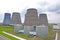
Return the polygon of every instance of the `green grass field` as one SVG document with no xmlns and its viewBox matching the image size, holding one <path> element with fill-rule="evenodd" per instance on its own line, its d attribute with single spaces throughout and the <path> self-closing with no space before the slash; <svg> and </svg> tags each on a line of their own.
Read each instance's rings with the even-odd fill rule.
<svg viewBox="0 0 60 40">
<path fill-rule="evenodd" d="M 49 24 L 49 28 L 48 26 L 49 30 L 48 38 L 42 38 L 38 37 L 36 38 L 32 36 L 20 33 L 16 33 L 14 32 L 14 28 L 10 26 L 0 26 L 0 34 L 10 39 L 11 40 L 19 40 L 6 34 L 2 33 L 2 31 L 6 31 L 7 32 L 15 35 L 26 39 L 29 40 L 54 40 L 55 36 L 55 33 L 52 28 L 52 24 Z"/>
<path fill-rule="evenodd" d="M 13 37 L 3 33 L 2 31 L 7 31 L 5 30 L 12 31 L 13 29 L 13 28 L 9 26 L 0 26 L 0 35 L 2 35 L 6 37 L 10 40 L 19 40 Z"/>
</svg>

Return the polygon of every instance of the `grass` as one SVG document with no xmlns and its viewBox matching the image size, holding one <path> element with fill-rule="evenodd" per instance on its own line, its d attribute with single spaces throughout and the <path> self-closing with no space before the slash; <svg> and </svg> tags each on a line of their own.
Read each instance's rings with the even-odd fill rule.
<svg viewBox="0 0 60 40">
<path fill-rule="evenodd" d="M 45 38 L 35 37 L 25 34 L 20 33 L 16 33 L 14 32 L 14 28 L 10 26 L 0 26 L 0 34 L 12 40 L 19 40 L 8 35 L 2 33 L 2 31 L 6 31 L 7 32 L 15 35 L 26 39 L 29 40 L 54 40 L 55 36 L 55 33 L 52 28 L 53 25 L 51 24 L 49 24 L 48 30 L 49 28 L 48 32 L 49 30 L 48 38 Z"/>
<path fill-rule="evenodd" d="M 2 31 L 7 31 L 5 30 L 12 31 L 13 29 L 13 28 L 9 26 L 0 26 L 0 35 L 2 35 L 6 37 L 10 40 L 19 40 L 13 37 L 3 33 Z"/>
<path fill-rule="evenodd" d="M 58 39 L 60 39 L 60 31 L 57 33 L 59 33 L 58 36 L 59 34 Z"/>
<path fill-rule="evenodd" d="M 48 28 L 49 32 L 48 37 L 50 40 L 54 40 L 55 38 L 55 32 L 53 30 L 53 24 L 49 24 Z"/>
</svg>

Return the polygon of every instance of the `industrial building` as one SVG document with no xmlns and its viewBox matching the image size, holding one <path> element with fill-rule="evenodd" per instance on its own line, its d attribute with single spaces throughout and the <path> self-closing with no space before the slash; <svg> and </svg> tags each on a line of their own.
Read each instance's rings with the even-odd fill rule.
<svg viewBox="0 0 60 40">
<path fill-rule="evenodd" d="M 38 13 L 36 9 L 30 8 L 29 10 L 28 8 L 26 15 L 25 13 L 25 17 L 24 26 L 35 26 L 36 25 L 37 27 L 38 23 Z"/>
<path fill-rule="evenodd" d="M 21 24 L 21 22 L 20 13 L 16 12 L 14 12 L 12 13 L 11 24 Z"/>
<path fill-rule="evenodd" d="M 9 25 L 11 21 L 11 14 L 9 13 L 5 13 L 3 23 L 5 25 Z"/>
<path fill-rule="evenodd" d="M 37 36 L 46 38 L 47 36 L 48 38 L 48 22 L 47 15 L 45 14 L 40 14 L 38 17 L 38 14 L 37 9 L 31 8 L 29 9 L 27 9 L 27 11 L 25 15 L 25 20 L 23 24 L 24 25 L 18 24 L 14 25 L 15 29 L 15 32 L 17 33 L 21 32 L 19 33 L 23 33 L 29 35 Z"/>
<path fill-rule="evenodd" d="M 48 26 L 48 24 L 47 15 L 45 14 L 39 14 L 39 25 L 43 25 Z"/>
<path fill-rule="evenodd" d="M 13 12 L 13 14 L 12 14 L 12 18 L 10 19 L 10 16 L 8 18 L 9 20 L 11 20 L 11 23 L 14 26 L 14 32 L 16 32 L 16 33 L 23 33 L 28 35 L 39 36 L 39 37 L 42 37 L 45 38 L 48 37 L 48 19 L 47 19 L 47 15 L 46 14 L 39 14 L 39 16 L 38 16 L 38 12 L 37 9 L 34 8 L 29 8 L 29 9 L 28 8 L 26 14 L 25 14 L 25 19 L 23 24 L 21 23 L 21 16 L 20 16 L 20 13 L 17 12 Z M 10 22 L 10 21 L 5 21 L 7 17 L 5 17 L 5 19 L 4 19 L 4 24 L 5 22 Z M 5 16 L 8 14 L 5 14 Z M 10 15 L 10 14 L 9 14 Z"/>
</svg>

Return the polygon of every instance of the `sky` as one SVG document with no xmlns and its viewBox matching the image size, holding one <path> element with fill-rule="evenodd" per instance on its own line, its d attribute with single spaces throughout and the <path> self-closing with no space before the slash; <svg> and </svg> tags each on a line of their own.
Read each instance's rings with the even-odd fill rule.
<svg viewBox="0 0 60 40">
<path fill-rule="evenodd" d="M 22 24 L 24 22 L 25 14 L 27 9 L 32 8 L 36 8 L 38 12 L 38 14 L 44 13 L 47 14 L 48 22 L 51 23 L 60 23 L 60 0 L 0 0 L 0 22 L 3 22 L 4 17 L 4 13 L 7 13 L 5 12 L 13 14 L 11 13 L 15 12 L 19 12 L 21 15 Z"/>
</svg>

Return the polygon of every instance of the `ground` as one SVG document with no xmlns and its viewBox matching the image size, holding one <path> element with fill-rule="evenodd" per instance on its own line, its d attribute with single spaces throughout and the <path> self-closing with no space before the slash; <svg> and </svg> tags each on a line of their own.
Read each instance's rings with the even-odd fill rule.
<svg viewBox="0 0 60 40">
<path fill-rule="evenodd" d="M 11 40 L 19 40 L 15 38 L 5 34 L 1 31 L 3 31 L 13 34 L 20 37 L 24 38 L 28 40 L 54 40 L 55 38 L 55 32 L 53 31 L 52 24 L 49 24 L 49 28 L 48 26 L 49 30 L 48 38 L 44 38 L 33 36 L 35 37 L 25 34 L 19 33 L 15 33 L 14 30 L 13 26 L 2 26 L 1 24 L 0 29 L 0 34 L 10 39 Z M 60 33 L 60 32 L 59 31 L 59 33 Z"/>
<path fill-rule="evenodd" d="M 0 40 L 9 40 L 9 39 L 1 35 L 0 36 Z"/>
<path fill-rule="evenodd" d="M 58 33 L 58 40 L 60 40 L 60 30 Z"/>
<path fill-rule="evenodd" d="M 5 30 L 12 31 L 13 29 L 13 28 L 9 26 L 0 26 L 0 35 L 2 35 L 11 40 L 19 40 L 15 38 L 10 36 L 3 33 L 2 31 L 7 31 Z"/>
</svg>

